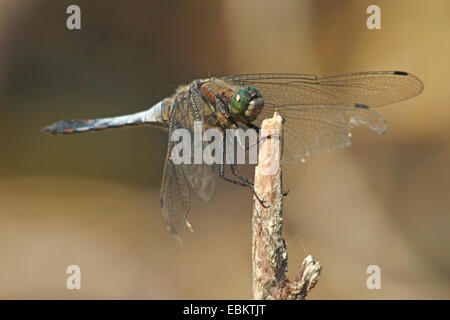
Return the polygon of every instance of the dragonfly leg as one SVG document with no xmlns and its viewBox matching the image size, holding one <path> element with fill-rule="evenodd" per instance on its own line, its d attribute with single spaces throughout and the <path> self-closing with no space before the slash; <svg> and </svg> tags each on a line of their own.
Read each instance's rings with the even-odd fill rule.
<svg viewBox="0 0 450 320">
<path fill-rule="evenodd" d="M 251 129 L 253 129 L 257 131 L 258 138 L 258 142 L 256 143 L 261 143 L 266 141 L 267 139 L 276 138 L 280 140 L 280 136 L 277 134 L 270 134 L 261 138 L 259 137 L 261 129 L 257 126 L 254 124 L 250 123 L 246 123 L 247 127 Z M 249 146 L 244 149 L 246 150 L 250 150 L 248 149 L 252 147 L 255 145 L 249 145 Z M 285 120 L 283 117 L 283 122 L 284 124 Z"/>
<path fill-rule="evenodd" d="M 253 193 L 260 203 L 264 208 L 268 208 L 270 206 L 266 206 L 264 200 L 260 199 L 254 188 L 254 183 L 251 179 L 239 174 L 237 171 L 238 165 L 236 164 L 231 164 L 231 171 L 234 176 L 239 179 L 243 181 L 248 184 L 248 185 L 251 189 Z"/>
<path fill-rule="evenodd" d="M 239 174 L 237 170 L 238 170 L 238 165 L 236 164 L 231 164 L 231 171 L 234 176 L 239 179 L 247 183 L 252 186 L 254 185 L 253 181 L 251 179 Z"/>
<path fill-rule="evenodd" d="M 254 129 L 256 131 L 258 139 L 257 137 L 257 141 L 258 140 L 255 144 L 246 146 L 245 149 L 247 151 L 251 148 L 256 147 L 259 142 L 260 127 L 257 126 L 251 123 L 247 123 L 246 126 L 250 129 Z"/>
<path fill-rule="evenodd" d="M 225 171 L 224 166 L 223 164 L 219 164 L 219 176 L 224 180 L 241 186 L 250 188 L 257 199 L 264 208 L 269 208 L 267 207 L 269 206 L 265 205 L 265 201 L 260 198 L 255 191 L 253 185 L 253 183 L 247 182 L 245 180 L 241 181 L 234 179 L 226 177 L 224 171 Z M 242 178 L 249 179 L 245 177 L 244 177 Z"/>
<path fill-rule="evenodd" d="M 219 176 L 226 181 L 245 187 L 253 188 L 253 183 L 251 183 L 246 179 L 239 179 L 243 181 L 237 181 L 239 180 L 229 178 L 225 176 L 225 168 L 224 164 L 226 159 L 226 156 L 224 152 L 223 155 L 223 163 L 217 164 L 219 167 Z M 226 143 L 226 136 L 224 131 L 223 133 L 223 145 L 227 144 Z M 233 175 L 239 178 L 239 176 L 234 175 L 233 165 L 232 163 L 232 169 Z"/>
<path fill-rule="evenodd" d="M 223 162 L 222 164 L 219 164 L 219 176 L 226 181 L 236 184 L 241 186 L 250 188 L 255 196 L 263 207 L 267 208 L 267 207 L 262 199 L 260 199 L 254 189 L 254 184 L 252 180 L 237 173 L 237 165 L 235 164 L 231 164 L 231 168 L 232 174 L 240 180 L 238 180 L 226 177 L 225 176 L 225 171 L 224 166 Z M 226 142 L 226 136 L 227 135 L 223 134 L 223 143 L 225 146 Z M 224 152 L 223 157 L 224 162 L 225 164 L 225 154 Z"/>
<path fill-rule="evenodd" d="M 229 182 L 245 187 L 253 188 L 253 185 L 246 182 L 243 182 L 235 179 L 229 178 L 225 176 L 225 167 L 223 164 L 219 164 L 219 176 L 226 181 Z"/>
</svg>

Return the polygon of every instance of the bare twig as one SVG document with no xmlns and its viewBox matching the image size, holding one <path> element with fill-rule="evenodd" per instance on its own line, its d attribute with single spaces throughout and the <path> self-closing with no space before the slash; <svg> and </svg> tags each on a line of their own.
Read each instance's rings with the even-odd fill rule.
<svg viewBox="0 0 450 320">
<path fill-rule="evenodd" d="M 288 258 L 286 245 L 282 235 L 282 207 L 283 199 L 281 165 L 279 161 L 281 157 L 283 136 L 282 131 L 283 120 L 276 111 L 273 118 L 264 120 L 261 130 L 263 136 L 258 160 L 258 165 L 255 169 L 255 191 L 262 203 L 255 197 L 252 224 L 252 251 L 253 273 L 253 293 L 254 299 L 305 299 L 308 293 L 316 284 L 320 276 L 321 266 L 319 262 L 315 262 L 310 255 L 305 258 L 294 279 L 290 281 L 286 277 Z"/>
</svg>

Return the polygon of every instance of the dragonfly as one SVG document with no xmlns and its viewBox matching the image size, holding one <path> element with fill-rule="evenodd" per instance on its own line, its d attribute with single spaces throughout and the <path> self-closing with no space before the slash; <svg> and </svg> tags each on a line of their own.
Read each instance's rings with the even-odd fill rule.
<svg viewBox="0 0 450 320">
<path fill-rule="evenodd" d="M 401 71 L 373 71 L 332 75 L 286 74 L 274 73 L 245 74 L 196 80 L 187 85 L 179 87 L 173 95 L 162 100 L 144 111 L 126 115 L 94 119 L 74 119 L 58 121 L 45 127 L 43 131 L 53 134 L 69 134 L 130 126 L 146 125 L 165 129 L 169 135 L 168 147 L 164 167 L 160 196 L 160 204 L 165 225 L 170 235 L 177 236 L 184 227 L 192 228 L 187 219 L 190 208 L 190 196 L 191 190 L 206 202 L 211 200 L 215 190 L 215 167 L 219 167 L 219 176 L 224 180 L 253 189 L 253 181 L 239 174 L 236 165 L 230 164 L 232 176 L 225 175 L 225 164 L 175 164 L 170 155 L 175 143 L 170 137 L 175 130 L 182 128 L 192 133 L 195 121 L 199 121 L 207 128 L 215 128 L 224 131 L 231 128 L 246 128 L 258 130 L 263 120 L 272 116 L 276 110 L 284 120 L 283 152 L 281 162 L 298 159 L 303 161 L 311 155 L 340 149 L 350 145 L 351 129 L 365 125 L 380 135 L 387 130 L 387 121 L 375 108 L 404 100 L 420 94 L 423 90 L 423 84 L 419 78 L 407 72 Z"/>
</svg>

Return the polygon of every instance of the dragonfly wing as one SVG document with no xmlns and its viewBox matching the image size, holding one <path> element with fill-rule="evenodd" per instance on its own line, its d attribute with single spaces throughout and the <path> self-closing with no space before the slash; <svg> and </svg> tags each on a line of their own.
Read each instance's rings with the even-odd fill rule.
<svg viewBox="0 0 450 320">
<path fill-rule="evenodd" d="M 161 195 L 160 202 L 163 212 L 163 219 L 170 235 L 177 235 L 186 224 L 187 220 L 186 220 L 189 210 L 190 201 L 189 198 L 189 192 L 185 177 L 184 178 L 182 167 L 173 163 L 169 156 L 167 156 L 161 189 Z"/>
<path fill-rule="evenodd" d="M 163 210 L 163 219 L 170 235 L 177 235 L 187 223 L 187 216 L 189 212 L 190 204 L 190 197 L 187 182 L 196 193 L 204 200 L 209 202 L 212 198 L 215 190 L 214 167 L 210 165 L 176 165 L 169 159 L 167 158 L 161 190 L 161 206 Z"/>
<path fill-rule="evenodd" d="M 161 206 L 163 209 L 163 217 L 170 234 L 174 235 L 180 232 L 183 227 L 187 224 L 187 217 L 189 210 L 190 197 L 188 186 L 189 184 L 199 196 L 208 201 L 212 198 L 214 192 L 215 182 L 212 175 L 213 169 L 211 166 L 200 164 L 194 164 L 191 158 L 191 164 L 174 164 L 171 157 L 172 151 L 175 145 L 175 141 L 172 141 L 174 131 L 178 129 L 187 130 L 192 138 L 196 120 L 199 124 L 203 124 L 203 113 L 204 103 L 199 92 L 193 86 L 189 86 L 180 91 L 174 99 L 169 124 L 169 135 L 168 150 L 164 172 L 161 193 Z M 190 143 L 188 147 L 191 148 L 191 155 L 194 155 L 193 149 L 194 144 Z"/>
<path fill-rule="evenodd" d="M 351 145 L 351 129 L 362 125 L 366 125 L 380 135 L 387 130 L 387 122 L 381 114 L 363 105 L 355 105 L 351 106 L 343 105 L 294 105 L 292 106 L 285 106 L 277 110 L 286 121 L 284 125 L 284 135 L 282 161 L 297 159 L 305 159 L 314 154 L 340 149 Z M 272 117 L 275 109 L 265 107 L 262 113 L 258 118 L 260 122 L 266 118 Z"/>
<path fill-rule="evenodd" d="M 207 202 L 211 201 L 215 191 L 215 171 L 213 165 L 203 164 L 182 164 L 183 171 L 187 180 L 189 184 L 197 195 L 205 201 Z"/>
<path fill-rule="evenodd" d="M 259 89 L 264 99 L 265 106 L 299 105 L 334 104 L 353 105 L 357 103 L 373 107 L 378 107 L 410 98 L 419 94 L 423 89 L 422 81 L 412 74 L 400 71 L 382 71 L 378 72 L 366 72 L 324 76 L 293 74 L 250 74 L 225 77 L 221 80 L 237 85 L 253 85 Z"/>
<path fill-rule="evenodd" d="M 263 119 L 272 117 L 274 111 L 278 111 L 286 121 L 284 128 L 285 132 L 283 161 L 299 158 L 306 158 L 312 154 L 336 150 L 350 145 L 350 132 L 353 127 L 365 125 L 379 133 L 383 133 L 387 127 L 386 122 L 382 115 L 369 108 L 382 106 L 410 98 L 419 94 L 423 89 L 423 84 L 416 76 L 402 71 L 382 71 L 380 72 L 366 72 L 324 76 L 293 74 L 251 74 L 226 77 L 221 79 L 234 85 L 246 86 L 251 85 L 259 89 L 264 99 L 264 108 L 257 120 L 257 124 L 261 123 Z"/>
</svg>

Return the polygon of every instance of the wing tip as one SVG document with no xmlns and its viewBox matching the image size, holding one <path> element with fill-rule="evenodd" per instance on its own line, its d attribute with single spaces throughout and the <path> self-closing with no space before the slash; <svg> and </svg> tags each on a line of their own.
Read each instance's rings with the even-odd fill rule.
<svg viewBox="0 0 450 320">
<path fill-rule="evenodd" d="M 419 89 L 417 93 L 416 94 L 411 96 L 412 97 L 417 95 L 421 93 L 424 89 L 424 85 L 421 79 L 413 74 L 408 72 L 397 70 L 398 71 L 393 71 L 392 74 L 395 75 L 406 77 L 410 77 L 408 78 L 413 79 L 419 84 L 418 87 Z"/>
</svg>

